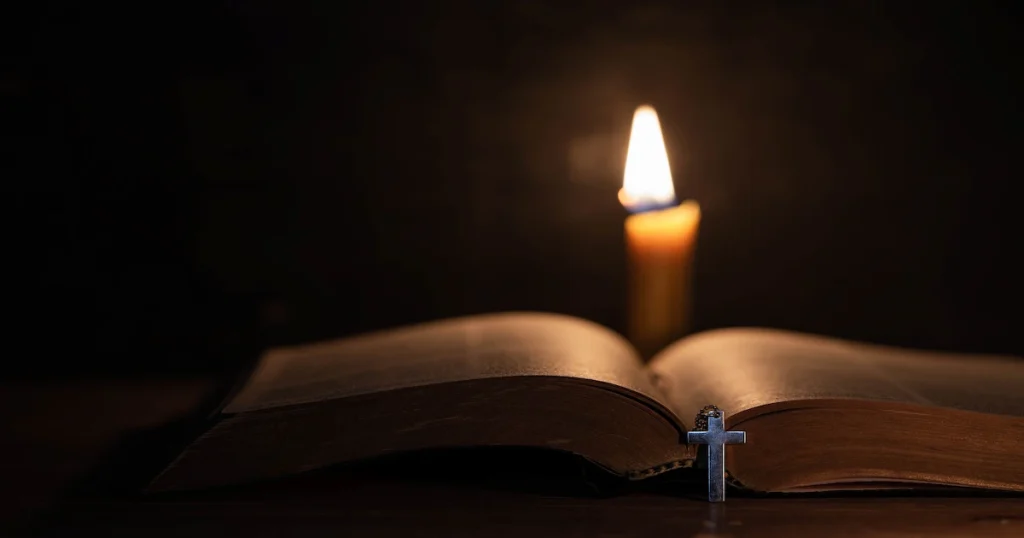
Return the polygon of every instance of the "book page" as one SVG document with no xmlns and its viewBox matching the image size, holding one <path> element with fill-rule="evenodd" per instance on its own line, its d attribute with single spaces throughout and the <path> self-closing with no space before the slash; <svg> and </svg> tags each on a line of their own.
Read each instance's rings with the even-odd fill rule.
<svg viewBox="0 0 1024 538">
<path fill-rule="evenodd" d="M 229 414 L 346 397 L 396 389 L 483 378 L 526 376 L 550 376 L 579 378 L 608 383 L 639 393 L 667 407 L 667 402 L 653 386 L 638 355 L 625 339 L 614 332 L 597 324 L 568 316 L 542 313 L 503 313 L 482 315 L 428 323 L 327 342 L 271 350 L 264 354 L 250 379 L 223 411 Z"/>
<path fill-rule="evenodd" d="M 673 410 L 684 419 L 694 415 L 704 404 L 715 404 L 732 416 L 762 406 L 790 401 L 824 399 L 848 399 L 896 402 L 1012 416 L 1024 416 L 1024 360 L 1015 357 L 932 352 L 874 345 L 768 329 L 738 328 L 709 331 L 680 340 L 653 358 L 650 368 L 660 378 L 659 387 L 672 402 Z"/>
</svg>

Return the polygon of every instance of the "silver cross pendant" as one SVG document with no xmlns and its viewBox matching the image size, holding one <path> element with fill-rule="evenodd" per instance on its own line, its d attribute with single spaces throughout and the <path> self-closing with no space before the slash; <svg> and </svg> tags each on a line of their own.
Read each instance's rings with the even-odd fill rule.
<svg viewBox="0 0 1024 538">
<path fill-rule="evenodd" d="M 708 457 L 708 502 L 723 502 L 725 498 L 725 444 L 742 444 L 746 442 L 746 433 L 742 431 L 726 431 L 724 425 L 724 413 L 715 406 L 710 405 L 702 409 L 695 421 L 695 431 L 687 432 L 687 444 L 706 444 Z M 706 421 L 706 431 L 700 430 Z"/>
</svg>

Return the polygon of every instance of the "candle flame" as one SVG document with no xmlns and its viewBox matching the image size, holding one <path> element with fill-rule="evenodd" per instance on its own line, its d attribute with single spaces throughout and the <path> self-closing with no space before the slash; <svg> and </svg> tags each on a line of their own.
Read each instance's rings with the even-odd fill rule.
<svg viewBox="0 0 1024 538">
<path fill-rule="evenodd" d="M 620 202 L 630 211 L 637 212 L 674 205 L 676 201 L 669 163 L 658 116 L 653 107 L 645 105 L 637 108 L 634 114 L 625 167 L 623 186 L 619 193 Z"/>
</svg>

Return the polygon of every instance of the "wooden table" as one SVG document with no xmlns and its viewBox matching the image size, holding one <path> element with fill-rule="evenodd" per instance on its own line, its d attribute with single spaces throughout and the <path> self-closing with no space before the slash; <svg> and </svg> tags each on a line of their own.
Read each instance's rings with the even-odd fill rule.
<svg viewBox="0 0 1024 538">
<path fill-rule="evenodd" d="M 116 536 L 251 536 L 399 536 L 417 535 L 472 536 L 614 536 L 640 534 L 671 536 L 1024 536 L 1024 498 L 861 497 L 760 499 L 732 498 L 724 505 L 713 505 L 687 498 L 640 493 L 604 498 L 556 495 L 511 490 L 464 482 L 426 481 L 362 474 L 330 476 L 309 484 L 244 488 L 232 491 L 169 496 L 145 500 L 127 498 L 65 495 L 68 487 L 91 470 L 126 432 L 160 423 L 196 407 L 212 386 L 201 381 L 29 383 L 0 385 L 0 421 L 4 503 L 0 503 L 0 535 L 28 529 L 49 536 L 79 535 Z"/>
</svg>

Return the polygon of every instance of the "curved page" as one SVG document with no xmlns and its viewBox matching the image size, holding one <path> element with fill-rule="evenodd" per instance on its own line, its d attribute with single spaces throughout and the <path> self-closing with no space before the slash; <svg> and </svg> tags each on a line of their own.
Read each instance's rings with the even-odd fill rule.
<svg viewBox="0 0 1024 538">
<path fill-rule="evenodd" d="M 552 376 L 587 379 L 616 385 L 645 396 L 667 408 L 667 402 L 653 386 L 637 354 L 623 337 L 597 324 L 568 316 L 542 313 L 501 313 L 446 320 L 373 333 L 368 335 L 302 346 L 274 349 L 264 355 L 253 374 L 239 393 L 222 411 L 231 414 L 341 398 L 396 389 L 477 379 L 524 376 Z"/>
<path fill-rule="evenodd" d="M 767 329 L 737 328 L 705 332 L 681 340 L 655 357 L 650 367 L 663 382 L 658 385 L 667 395 L 677 415 L 688 417 L 703 405 L 712 403 L 722 408 L 734 423 L 758 407 L 801 400 L 846 399 L 902 403 L 1012 416 L 1024 416 L 1024 360 L 1015 357 L 922 351 L 851 342 L 842 340 Z"/>
</svg>

